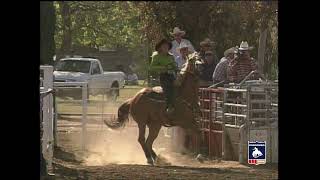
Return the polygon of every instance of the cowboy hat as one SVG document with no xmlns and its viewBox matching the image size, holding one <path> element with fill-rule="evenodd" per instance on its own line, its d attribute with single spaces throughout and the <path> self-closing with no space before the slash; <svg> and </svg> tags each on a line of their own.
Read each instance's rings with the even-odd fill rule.
<svg viewBox="0 0 320 180">
<path fill-rule="evenodd" d="M 248 43 L 246 42 L 248 41 L 242 41 L 239 48 L 237 49 L 241 51 L 252 50 L 253 48 L 254 47 L 249 47 Z"/>
<path fill-rule="evenodd" d="M 188 51 L 190 51 L 190 47 L 187 43 L 183 42 L 180 43 L 180 44 L 176 49 L 177 52 L 181 52 L 179 51 L 183 48 L 188 48 Z"/>
<path fill-rule="evenodd" d="M 235 54 L 236 53 L 236 49 L 237 48 L 234 47 L 230 48 L 224 51 L 224 56 L 226 57 L 230 54 Z"/>
<path fill-rule="evenodd" d="M 208 38 L 206 38 L 206 39 L 200 42 L 200 46 L 205 46 L 206 45 L 213 46 L 214 44 L 215 43 Z"/>
<path fill-rule="evenodd" d="M 186 32 L 179 29 L 181 28 L 178 27 L 176 27 L 172 30 L 174 31 L 169 33 L 172 35 L 178 34 L 182 34 L 182 36 L 186 34 Z"/>
<path fill-rule="evenodd" d="M 172 47 L 172 43 L 169 41 L 165 39 L 162 39 L 161 41 L 156 44 L 155 49 L 157 52 L 158 50 L 161 46 L 161 45 L 166 44 L 168 44 L 169 48 L 169 51 Z"/>
</svg>

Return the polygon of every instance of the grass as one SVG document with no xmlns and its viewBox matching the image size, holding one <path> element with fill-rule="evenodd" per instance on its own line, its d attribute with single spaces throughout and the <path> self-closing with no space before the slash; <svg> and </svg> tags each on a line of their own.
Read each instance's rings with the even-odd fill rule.
<svg viewBox="0 0 320 180">
<path fill-rule="evenodd" d="M 132 97 L 139 91 L 147 85 L 143 85 L 144 80 L 139 80 L 139 85 L 133 86 L 125 86 L 124 88 L 120 89 L 120 95 L 117 99 L 116 102 L 112 103 L 111 101 L 107 100 L 107 97 L 102 95 L 92 96 L 90 96 L 88 104 L 87 112 L 88 114 L 93 113 L 117 113 L 117 110 L 120 105 L 121 104 L 126 100 Z M 60 113 L 82 113 L 82 101 L 80 100 L 74 100 L 70 98 L 68 100 L 57 97 L 56 99 L 57 101 L 57 111 Z"/>
</svg>

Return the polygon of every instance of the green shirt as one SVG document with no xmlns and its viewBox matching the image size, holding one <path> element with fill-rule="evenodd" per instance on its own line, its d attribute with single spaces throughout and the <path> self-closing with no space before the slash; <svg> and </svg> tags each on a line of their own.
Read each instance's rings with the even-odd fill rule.
<svg viewBox="0 0 320 180">
<path fill-rule="evenodd" d="M 171 54 L 163 55 L 157 53 L 159 52 L 155 52 L 152 54 L 152 58 L 151 63 L 149 67 L 149 71 L 152 73 L 154 73 L 158 74 L 163 73 L 169 71 L 176 71 L 177 69 L 177 65 L 174 59 L 174 56 L 170 55 Z"/>
</svg>

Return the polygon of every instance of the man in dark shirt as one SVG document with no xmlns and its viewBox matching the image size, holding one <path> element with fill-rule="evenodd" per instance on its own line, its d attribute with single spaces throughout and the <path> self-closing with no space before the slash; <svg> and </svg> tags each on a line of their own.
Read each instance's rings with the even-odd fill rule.
<svg viewBox="0 0 320 180">
<path fill-rule="evenodd" d="M 201 42 L 200 43 L 200 50 L 198 54 L 199 58 L 203 60 L 205 57 L 205 52 L 208 51 L 212 51 L 213 53 L 213 60 L 214 64 L 217 64 L 219 61 L 218 57 L 215 50 L 214 49 L 214 45 L 215 43 L 208 38 L 207 38 Z"/>
<path fill-rule="evenodd" d="M 202 59 L 203 63 L 200 68 L 200 79 L 204 81 L 208 81 L 212 82 L 212 76 L 215 69 L 216 64 L 214 62 L 214 55 L 212 51 L 206 51 L 204 55 L 204 59 Z"/>
</svg>

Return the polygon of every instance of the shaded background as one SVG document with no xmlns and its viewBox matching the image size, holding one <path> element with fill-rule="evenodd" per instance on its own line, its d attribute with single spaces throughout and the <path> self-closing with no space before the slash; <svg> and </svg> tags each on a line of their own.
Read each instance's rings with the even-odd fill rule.
<svg viewBox="0 0 320 180">
<path fill-rule="evenodd" d="M 155 43 L 164 37 L 172 39 L 169 34 L 176 25 L 186 32 L 186 38 L 192 42 L 196 49 L 199 49 L 199 42 L 208 37 L 215 42 L 215 51 L 220 59 L 225 49 L 240 44 L 242 40 L 248 41 L 249 45 L 255 48 L 252 52 L 252 56 L 258 59 L 261 71 L 270 79 L 276 79 L 278 72 L 278 1 L 257 2 L 253 1 L 204 1 L 146 2 L 131 1 L 123 2 L 94 2 L 84 1 L 80 2 L 66 1 L 59 2 L 40 2 L 40 54 L 41 64 L 52 64 L 52 58 L 55 54 L 58 58 L 72 54 L 97 57 L 101 60 L 105 70 L 114 70 L 121 65 L 126 70 L 130 66 L 141 78 L 145 78 L 148 59 L 154 49 Z M 265 55 L 258 58 L 258 50 Z"/>
</svg>

